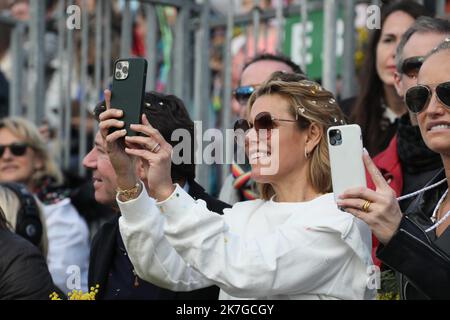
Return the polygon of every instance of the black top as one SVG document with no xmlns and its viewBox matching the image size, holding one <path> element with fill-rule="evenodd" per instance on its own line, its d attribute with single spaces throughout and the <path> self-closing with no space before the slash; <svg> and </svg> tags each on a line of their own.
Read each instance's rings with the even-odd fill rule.
<svg viewBox="0 0 450 320">
<path fill-rule="evenodd" d="M 397 151 L 402 169 L 403 185 L 402 196 L 421 189 L 439 173 L 443 167 L 442 159 L 440 154 L 433 152 L 428 148 L 423 140 L 419 127 L 411 124 L 409 114 L 406 114 L 399 119 L 399 124 L 397 138 Z M 407 209 L 415 198 L 411 198 L 400 201 L 400 206 L 403 211 Z"/>
<path fill-rule="evenodd" d="M 450 299 L 450 232 L 448 227 L 438 239 L 434 230 L 427 233 L 424 231 L 434 224 L 430 218 L 439 200 L 447 188 L 447 181 L 439 186 L 420 194 L 406 211 L 399 227 L 392 239 L 385 246 L 380 245 L 377 251 L 377 257 L 387 265 L 399 273 L 400 286 L 401 290 L 400 294 L 403 299 Z M 443 168 L 428 185 L 433 184 L 445 178 L 445 173 Z"/>
<path fill-rule="evenodd" d="M 38 249 L 28 241 L 8 230 L 0 230 L 0 300 L 49 300 L 49 296 L 52 292 L 57 291 L 53 283 L 44 258 Z"/>
<path fill-rule="evenodd" d="M 99 284 L 99 291 L 97 295 L 97 300 L 111 299 L 130 300 L 161 300 L 165 299 L 184 300 L 217 300 L 220 288 L 214 286 L 189 292 L 174 292 L 156 286 L 141 279 L 135 275 L 133 267 L 129 259 L 122 241 L 119 230 L 118 217 L 116 217 L 109 222 L 105 223 L 95 236 L 92 243 L 90 261 L 88 281 L 90 287 Z M 194 181 L 189 181 L 189 194 L 195 199 L 201 199 L 205 201 L 209 210 L 221 214 L 225 208 L 229 208 L 230 206 L 208 195 L 201 186 Z"/>
</svg>

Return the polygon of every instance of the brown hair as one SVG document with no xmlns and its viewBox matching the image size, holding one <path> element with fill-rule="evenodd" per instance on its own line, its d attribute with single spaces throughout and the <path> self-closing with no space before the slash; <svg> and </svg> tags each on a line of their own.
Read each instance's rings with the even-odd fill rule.
<svg viewBox="0 0 450 320">
<path fill-rule="evenodd" d="M 303 130 L 308 129 L 313 122 L 321 129 L 322 136 L 321 140 L 317 146 L 310 153 L 310 163 L 308 180 L 316 191 L 322 193 L 328 193 L 332 191 L 332 187 L 328 147 L 326 133 L 329 127 L 337 125 L 344 124 L 344 116 L 335 99 L 332 93 L 321 87 L 318 83 L 308 80 L 304 80 L 304 76 L 299 74 L 290 74 L 282 72 L 275 72 L 269 79 L 258 88 L 249 99 L 248 106 L 248 114 L 249 114 L 256 99 L 265 95 L 278 95 L 287 100 L 291 107 L 291 112 L 294 117 L 298 114 L 298 129 Z M 258 184 L 263 199 L 268 200 L 274 195 L 274 190 L 270 184 Z"/>
<path fill-rule="evenodd" d="M 183 101 L 174 95 L 168 95 L 152 91 L 145 93 L 144 102 L 144 107 L 142 111 L 147 116 L 148 120 L 153 127 L 158 130 L 164 139 L 175 148 L 178 142 L 172 140 L 172 133 L 178 129 L 186 129 L 192 138 L 194 135 L 194 125 L 185 106 Z M 189 161 L 176 164 L 172 162 L 171 171 L 171 176 L 174 181 L 180 181 L 184 179 L 191 180 L 195 180 L 195 163 L 194 159 L 195 153 L 193 140 L 190 143 L 190 157 Z M 96 105 L 94 111 L 95 117 L 99 122 L 99 114 L 106 110 L 104 100 Z"/>
<path fill-rule="evenodd" d="M 355 102 L 349 118 L 351 123 L 355 123 L 361 126 L 364 146 L 368 149 L 369 153 L 375 155 L 382 151 L 386 146 L 384 144 L 388 133 L 382 128 L 381 123 L 384 111 L 381 99 L 384 97 L 383 83 L 377 72 L 376 65 L 376 49 L 382 33 L 382 29 L 387 18 L 393 13 L 399 11 L 406 13 L 415 19 L 421 16 L 429 15 L 425 8 L 421 5 L 413 1 L 394 1 L 382 7 L 381 14 L 381 28 L 374 29 L 369 36 L 369 40 L 365 56 L 364 68 L 360 75 L 360 81 L 361 85 L 360 92 Z"/>
</svg>

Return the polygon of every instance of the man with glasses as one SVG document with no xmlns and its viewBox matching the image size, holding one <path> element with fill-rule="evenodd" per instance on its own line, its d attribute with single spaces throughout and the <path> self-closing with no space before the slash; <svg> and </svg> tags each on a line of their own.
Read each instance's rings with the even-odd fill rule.
<svg viewBox="0 0 450 320">
<path fill-rule="evenodd" d="M 397 272 L 397 278 L 401 286 L 400 295 L 402 299 L 420 300 L 431 299 L 450 299 L 450 199 L 448 195 L 450 172 L 450 139 L 449 135 L 450 119 L 450 36 L 442 42 L 426 56 L 417 76 L 418 84 L 405 91 L 405 103 L 409 111 L 416 114 L 423 139 L 430 149 L 441 155 L 444 166 L 436 176 L 427 183 L 427 187 L 416 193 L 414 201 L 406 211 L 401 211 L 395 195 L 386 183 L 368 156 L 364 156 L 365 165 L 377 186 L 376 191 L 360 188 L 345 191 L 337 205 L 345 207 L 347 211 L 368 224 L 374 234 L 378 236 L 382 244 L 377 251 L 377 257 Z M 369 200 L 371 206 L 362 214 L 360 202 Z"/>
<path fill-rule="evenodd" d="M 388 148 L 374 158 L 374 162 L 389 184 L 398 196 L 409 194 L 423 188 L 442 168 L 441 157 L 426 146 L 422 138 L 415 114 L 408 112 L 400 118 L 396 134 L 391 141 Z M 428 17 L 420 17 L 403 35 L 396 51 L 396 61 L 397 71 L 394 76 L 396 91 L 403 98 L 407 90 L 417 84 L 417 75 L 426 55 L 450 34 L 450 22 L 444 20 Z M 406 212 L 415 198 L 410 198 L 399 202 L 402 212 Z M 388 280 L 390 271 L 383 268 L 386 272 L 382 274 L 382 288 L 392 287 Z M 381 264 L 375 254 L 379 242 L 374 236 L 373 241 L 373 255 L 375 263 Z M 374 189 L 376 188 L 369 176 L 368 183 L 369 188 Z"/>
<path fill-rule="evenodd" d="M 245 66 L 242 71 L 238 87 L 233 92 L 233 99 L 231 105 L 232 111 L 234 115 L 242 119 L 246 119 L 247 104 L 248 100 L 257 87 L 270 77 L 274 72 L 279 71 L 290 73 L 304 74 L 301 68 L 290 59 L 282 55 L 266 54 L 254 56 Z M 231 169 L 232 173 L 226 178 L 219 195 L 220 200 L 232 205 L 237 202 L 247 200 L 252 200 L 258 198 L 255 189 L 254 184 L 250 178 L 250 168 L 249 164 L 233 163 Z"/>
<path fill-rule="evenodd" d="M 387 149 L 374 158 L 375 163 L 398 196 L 408 194 L 420 189 L 438 173 L 442 167 L 441 157 L 426 146 L 421 136 L 416 117 L 413 113 L 409 112 L 400 118 L 397 133 L 391 141 Z M 397 71 L 395 75 L 395 87 L 399 96 L 403 97 L 408 89 L 417 84 L 417 75 L 425 56 L 435 47 L 450 35 L 450 21 L 428 17 L 420 17 L 403 35 L 396 52 L 396 61 Z M 406 210 L 414 199 L 413 198 L 400 201 L 401 210 Z"/>
<path fill-rule="evenodd" d="M 247 102 L 250 96 L 260 84 L 264 82 L 273 73 L 277 71 L 283 71 L 289 73 L 293 73 L 304 74 L 301 68 L 291 60 L 283 55 L 266 54 L 262 54 L 256 56 L 245 65 L 242 71 L 238 87 L 233 92 L 232 110 L 233 114 L 241 118 L 246 118 L 246 108 Z"/>
</svg>

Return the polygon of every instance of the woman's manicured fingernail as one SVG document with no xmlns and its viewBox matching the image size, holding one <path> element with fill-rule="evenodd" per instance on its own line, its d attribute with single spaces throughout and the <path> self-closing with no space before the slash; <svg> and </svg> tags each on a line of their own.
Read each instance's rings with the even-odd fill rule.
<svg viewBox="0 0 450 320">
<path fill-rule="evenodd" d="M 365 148 L 363 148 L 364 155 L 365 154 L 369 156 L 368 150 Z"/>
</svg>

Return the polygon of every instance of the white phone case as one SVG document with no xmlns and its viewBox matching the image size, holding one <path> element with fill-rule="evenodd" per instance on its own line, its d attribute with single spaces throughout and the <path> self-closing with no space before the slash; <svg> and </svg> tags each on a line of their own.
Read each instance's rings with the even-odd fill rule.
<svg viewBox="0 0 450 320">
<path fill-rule="evenodd" d="M 351 125 L 336 126 L 328 129 L 327 133 L 332 179 L 332 183 L 335 200 L 337 200 L 339 195 L 348 189 L 367 185 L 364 165 L 362 157 L 363 153 L 363 147 L 361 130 L 359 125 L 353 124 Z M 330 142 L 330 131 L 339 130 L 342 137 L 342 145 L 332 145 Z"/>
</svg>

